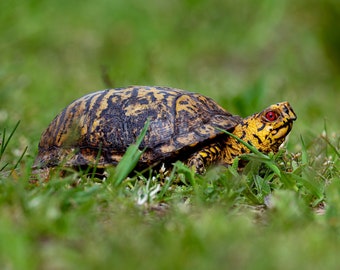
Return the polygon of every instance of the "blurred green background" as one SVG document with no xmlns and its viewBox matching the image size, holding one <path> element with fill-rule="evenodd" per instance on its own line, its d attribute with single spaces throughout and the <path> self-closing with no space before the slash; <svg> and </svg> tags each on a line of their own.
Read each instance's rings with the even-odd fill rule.
<svg viewBox="0 0 340 270">
<path fill-rule="evenodd" d="M 222 269 L 226 264 L 235 269 L 337 269 L 339 265 L 340 196 L 339 161 L 338 153 L 340 124 L 340 0 L 238 0 L 170 0 L 164 1 L 148 0 L 84 1 L 64 0 L 0 1 L 0 132 L 11 131 L 17 121 L 21 122 L 1 160 L 0 173 L 0 269 L 107 269 L 107 265 L 115 265 L 117 269 L 129 268 L 134 269 Z M 208 175 L 212 179 L 193 186 L 170 187 L 168 195 L 161 196 L 155 209 L 145 209 L 135 203 L 140 191 L 151 189 L 153 185 L 126 182 L 120 188 L 83 181 L 78 187 L 70 188 L 66 179 L 60 179 L 33 188 L 27 184 L 28 172 L 21 171 L 21 177 L 13 173 L 9 178 L 1 168 L 3 163 L 14 164 L 27 145 L 29 155 L 25 156 L 22 168 L 29 168 L 36 151 L 40 135 L 54 117 L 73 100 L 94 90 L 131 85 L 164 85 L 202 93 L 213 98 L 230 112 L 244 116 L 254 113 L 278 101 L 289 100 L 298 116 L 287 146 L 290 153 L 302 153 L 301 163 L 296 163 L 294 174 L 298 179 L 299 190 L 290 190 L 284 187 L 273 191 L 273 208 L 257 215 L 263 205 L 243 203 L 251 191 L 243 175 L 232 177 L 228 171 L 219 176 L 213 172 Z M 327 199 L 325 215 L 317 215 L 315 200 L 320 198 L 322 212 L 324 195 Z M 170 201 L 170 210 L 162 215 L 163 199 Z M 318 139 L 326 128 L 329 143 Z"/>
<path fill-rule="evenodd" d="M 73 100 L 89 92 L 107 88 L 131 85 L 165 85 L 199 92 L 210 96 L 231 112 L 245 116 L 260 110 L 272 103 L 285 100 L 290 101 L 298 116 L 290 144 L 298 147 L 300 133 L 307 141 L 322 132 L 325 122 L 330 132 L 339 132 L 340 98 L 340 37 L 339 24 L 340 6 L 338 0 L 315 1 L 311 0 L 283 0 L 235 1 L 199 0 L 143 1 L 131 0 L 117 1 L 101 0 L 95 1 L 31 1 L 1 1 L 0 32 L 1 36 L 0 51 L 0 127 L 8 127 L 21 120 L 19 131 L 22 143 L 30 146 L 29 152 L 33 154 L 42 131 L 59 111 Z"/>
</svg>

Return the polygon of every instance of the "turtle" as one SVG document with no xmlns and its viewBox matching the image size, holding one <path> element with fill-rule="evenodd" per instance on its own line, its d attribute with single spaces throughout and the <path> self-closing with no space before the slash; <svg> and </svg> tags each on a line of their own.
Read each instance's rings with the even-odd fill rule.
<svg viewBox="0 0 340 270">
<path fill-rule="evenodd" d="M 216 164 L 227 166 L 231 165 L 234 159 L 242 154 L 251 152 L 246 146 L 225 132 L 226 130 L 264 153 L 277 152 L 292 128 L 294 122 L 297 118 L 292 108 L 288 102 L 282 102 L 274 104 L 260 112 L 244 118 L 234 115 L 227 111 L 210 98 L 201 94 L 175 88 L 155 86 L 128 86 L 130 87 L 109 89 L 90 93 L 74 101 L 58 114 L 42 134 L 38 147 L 38 153 L 33 165 L 33 169 L 48 176 L 51 169 L 60 165 L 65 168 L 70 167 L 75 169 L 96 167 L 105 169 L 118 164 L 129 146 L 135 143 L 147 121 L 149 121 L 146 133 L 139 146 L 143 152 L 135 168 L 137 172 L 160 164 L 171 167 L 174 162 L 179 160 L 199 174 L 204 174 L 209 166 Z"/>
</svg>

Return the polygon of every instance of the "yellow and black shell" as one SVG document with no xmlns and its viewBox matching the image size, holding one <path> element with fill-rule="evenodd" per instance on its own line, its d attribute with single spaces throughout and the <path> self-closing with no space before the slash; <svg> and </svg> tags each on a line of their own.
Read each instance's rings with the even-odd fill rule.
<svg viewBox="0 0 340 270">
<path fill-rule="evenodd" d="M 230 114 L 211 99 L 202 95 L 178 89 L 165 87 L 132 86 L 130 87 L 105 90 L 89 94 L 73 102 L 62 111 L 51 123 L 42 135 L 38 149 L 38 155 L 34 164 L 34 168 L 50 168 L 59 165 L 74 167 L 90 166 L 96 163 L 98 167 L 104 167 L 115 165 L 119 162 L 129 146 L 135 142 L 146 121 L 150 118 L 150 124 L 139 149 L 145 149 L 137 166 L 141 169 L 161 162 L 168 163 L 175 160 L 185 161 L 189 156 L 202 146 L 212 142 L 224 134 L 220 129 L 231 131 L 242 121 L 241 117 Z"/>
</svg>

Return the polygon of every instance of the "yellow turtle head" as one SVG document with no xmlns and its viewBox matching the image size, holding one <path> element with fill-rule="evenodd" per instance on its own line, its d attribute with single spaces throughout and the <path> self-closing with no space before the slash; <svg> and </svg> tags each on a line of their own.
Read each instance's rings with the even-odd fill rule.
<svg viewBox="0 0 340 270">
<path fill-rule="evenodd" d="M 297 117 L 292 108 L 288 102 L 280 102 L 272 105 L 260 112 L 246 118 L 243 121 L 235 130 L 234 134 L 237 135 L 246 142 L 250 143 L 262 152 L 268 153 L 269 152 L 277 152 L 279 147 L 284 141 L 286 137 L 292 129 L 293 123 L 297 118 Z"/>
</svg>

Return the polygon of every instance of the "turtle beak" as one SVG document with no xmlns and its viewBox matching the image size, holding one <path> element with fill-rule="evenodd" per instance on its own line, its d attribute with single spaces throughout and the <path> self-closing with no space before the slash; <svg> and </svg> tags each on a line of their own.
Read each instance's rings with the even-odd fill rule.
<svg viewBox="0 0 340 270">
<path fill-rule="evenodd" d="M 281 102 L 283 103 L 279 103 L 278 105 L 283 108 L 282 113 L 283 118 L 287 119 L 291 123 L 297 119 L 297 117 L 294 111 L 291 106 L 288 102 Z"/>
<path fill-rule="evenodd" d="M 284 122 L 286 122 L 287 130 L 286 134 L 288 134 L 291 130 L 293 126 L 293 122 L 297 119 L 297 117 L 294 111 L 291 106 L 288 102 L 283 102 L 278 104 L 282 109 L 282 115 L 281 115 L 284 120 L 285 118 Z"/>
</svg>

